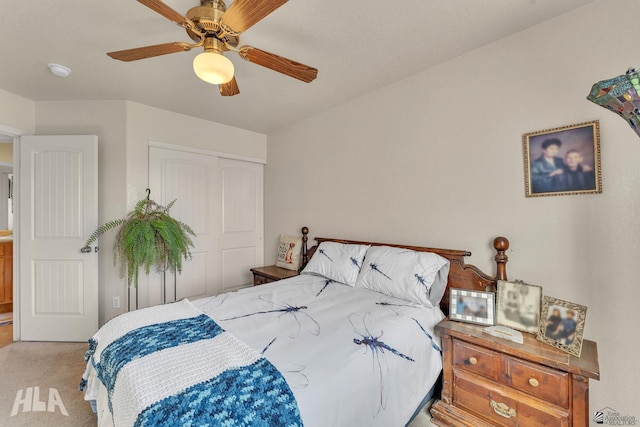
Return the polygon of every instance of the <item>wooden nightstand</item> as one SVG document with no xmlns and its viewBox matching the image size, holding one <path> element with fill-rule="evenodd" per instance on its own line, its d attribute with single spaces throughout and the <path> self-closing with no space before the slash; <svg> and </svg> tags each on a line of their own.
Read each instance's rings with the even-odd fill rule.
<svg viewBox="0 0 640 427">
<path fill-rule="evenodd" d="M 250 269 L 253 274 L 253 285 L 255 286 L 280 280 L 296 276 L 299 274 L 298 271 L 285 269 L 273 265 L 269 266 L 252 268 Z"/>
<path fill-rule="evenodd" d="M 435 327 L 442 339 L 443 359 L 443 386 L 441 400 L 432 405 L 433 424 L 444 427 L 539 426 L 585 427 L 589 425 L 589 379 L 599 379 L 597 344 L 592 341 L 584 340 L 580 359 L 539 341 L 531 334 L 523 333 L 525 343 L 519 344 L 482 333 L 484 327 L 445 320 Z"/>
</svg>

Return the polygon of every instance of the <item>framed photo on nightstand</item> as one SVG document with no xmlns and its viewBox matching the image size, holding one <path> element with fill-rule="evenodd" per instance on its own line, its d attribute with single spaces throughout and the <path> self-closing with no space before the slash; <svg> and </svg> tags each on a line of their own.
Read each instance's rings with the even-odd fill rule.
<svg viewBox="0 0 640 427">
<path fill-rule="evenodd" d="M 473 291 L 461 289 L 451 288 L 449 293 L 450 301 L 449 319 L 488 326 L 495 325 L 495 294 L 490 292 Z"/>
<path fill-rule="evenodd" d="M 577 304 L 552 298 L 545 296 L 543 301 L 542 310 L 538 332 L 537 339 L 580 358 L 582 348 L 583 336 L 587 307 Z"/>
<path fill-rule="evenodd" d="M 522 281 L 505 281 L 499 280 L 497 283 L 497 324 L 502 325 L 529 333 L 536 334 L 538 330 L 542 297 L 542 287 L 534 285 L 530 285 Z"/>
</svg>

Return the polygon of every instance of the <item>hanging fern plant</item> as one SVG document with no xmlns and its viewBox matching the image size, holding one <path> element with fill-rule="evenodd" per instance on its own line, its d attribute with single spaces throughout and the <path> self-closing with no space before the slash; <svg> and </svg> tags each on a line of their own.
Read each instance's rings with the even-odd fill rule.
<svg viewBox="0 0 640 427">
<path fill-rule="evenodd" d="M 148 194 L 146 199 L 140 200 L 126 218 L 113 220 L 98 228 L 87 240 L 86 246 L 90 246 L 93 242 L 106 232 L 119 227 L 114 244 L 114 265 L 120 260 L 120 277 L 124 278 L 126 274 L 129 286 L 133 285 L 137 287 L 139 271 L 142 266 L 147 276 L 154 265 L 159 271 L 167 270 L 181 272 L 183 260 L 191 259 L 191 254 L 189 248 L 194 246 L 190 236 L 195 236 L 193 230 L 187 225 L 171 217 L 168 213 L 176 200 L 164 207 L 149 199 L 150 190 L 147 189 Z"/>
</svg>

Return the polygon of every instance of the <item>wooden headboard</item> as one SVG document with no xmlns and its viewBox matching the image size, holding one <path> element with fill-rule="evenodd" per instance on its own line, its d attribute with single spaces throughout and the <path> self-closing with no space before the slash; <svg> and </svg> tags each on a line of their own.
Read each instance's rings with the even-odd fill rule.
<svg viewBox="0 0 640 427">
<path fill-rule="evenodd" d="M 410 249 L 415 251 L 435 253 L 450 260 L 450 266 L 447 289 L 441 303 L 441 309 L 447 314 L 449 310 L 449 288 L 456 288 L 472 290 L 496 292 L 496 280 L 507 280 L 506 265 L 508 258 L 506 251 L 509 247 L 509 240 L 504 237 L 494 238 L 493 245 L 496 251 L 495 259 L 496 267 L 495 275 L 489 275 L 473 265 L 465 263 L 465 257 L 471 256 L 471 252 L 463 250 L 457 250 L 423 247 L 406 245 L 359 241 L 343 239 L 316 237 L 315 239 L 319 244 L 325 241 L 337 242 L 348 244 L 364 244 L 374 246 L 387 246 Z M 302 227 L 303 236 L 302 261 L 303 268 L 314 253 L 318 245 L 308 248 L 308 234 L 310 230 L 306 227 Z"/>
</svg>

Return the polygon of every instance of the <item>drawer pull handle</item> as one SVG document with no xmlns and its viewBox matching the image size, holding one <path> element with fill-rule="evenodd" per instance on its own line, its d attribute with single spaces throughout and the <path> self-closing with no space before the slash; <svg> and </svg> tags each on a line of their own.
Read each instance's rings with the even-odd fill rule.
<svg viewBox="0 0 640 427">
<path fill-rule="evenodd" d="M 509 418 L 514 417 L 516 416 L 516 412 L 515 410 L 510 408 L 504 403 L 497 403 L 491 399 L 490 403 L 495 413 L 505 418 Z"/>
<path fill-rule="evenodd" d="M 478 361 L 477 360 L 475 357 L 470 357 L 469 359 L 469 363 L 473 365 L 476 365 Z"/>
<path fill-rule="evenodd" d="M 538 387 L 539 385 L 539 381 L 534 378 L 530 378 L 528 382 L 533 387 Z"/>
</svg>

